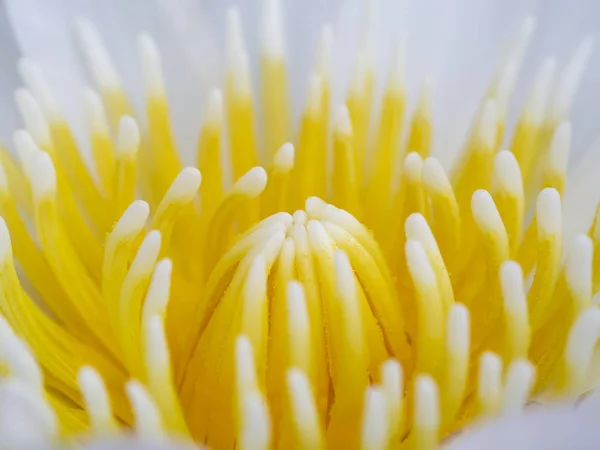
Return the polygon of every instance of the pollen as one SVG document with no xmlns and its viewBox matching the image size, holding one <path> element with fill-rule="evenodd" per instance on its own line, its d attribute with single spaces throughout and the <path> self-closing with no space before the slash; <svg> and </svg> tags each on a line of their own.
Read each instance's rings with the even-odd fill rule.
<svg viewBox="0 0 600 450">
<path fill-rule="evenodd" d="M 295 136 L 279 1 L 264 1 L 257 98 L 239 10 L 231 9 L 226 16 L 227 64 L 222 87 L 208 93 L 193 166 L 186 167 L 173 132 L 161 53 L 150 34 L 139 35 L 138 47 L 146 107 L 138 115 L 94 24 L 80 18 L 75 27 L 93 87 L 81 93 L 90 140 L 86 147 L 79 143 L 36 62 L 24 58 L 18 65 L 25 86 L 14 93 L 24 128 L 14 132 L 14 151 L 0 150 L 0 431 L 9 447 L 76 442 L 130 434 L 149 440 L 179 439 L 218 450 L 317 449 L 435 449 L 449 436 L 487 418 L 522 411 L 532 398 L 541 403 L 575 398 L 595 387 L 596 346 L 600 336 L 600 312 L 593 297 L 600 288 L 600 215 L 586 233 L 565 237 L 562 211 L 573 130 L 568 115 L 593 43 L 585 39 L 555 83 L 556 62 L 543 62 L 511 136 L 507 130 L 507 112 L 518 73 L 536 22 L 527 19 L 481 100 L 455 168 L 448 170 L 434 155 L 435 81 L 424 79 L 414 111 L 409 107 L 404 42 L 395 45 L 379 103 L 374 66 L 374 37 L 367 27 L 344 103 L 332 102 L 332 28 L 324 26 Z M 4 412 L 3 402 L 21 405 L 12 418 Z"/>
</svg>

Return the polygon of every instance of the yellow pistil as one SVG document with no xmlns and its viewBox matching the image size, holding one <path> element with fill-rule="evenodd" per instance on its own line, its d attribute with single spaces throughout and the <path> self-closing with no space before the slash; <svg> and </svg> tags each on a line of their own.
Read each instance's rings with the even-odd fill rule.
<svg viewBox="0 0 600 450">
<path fill-rule="evenodd" d="M 0 414 L 0 430 L 9 442 L 60 443 L 97 436 L 135 435 L 150 440 L 180 439 L 220 450 L 398 449 L 433 450 L 446 437 L 477 420 L 521 411 L 528 402 L 579 395 L 594 387 L 595 349 L 600 338 L 600 313 L 594 299 L 600 288 L 600 207 L 588 233 L 564 238 L 562 212 L 572 134 L 568 113 L 592 47 L 586 39 L 553 89 L 554 60 L 543 63 L 511 137 L 504 139 L 510 98 L 535 24 L 528 19 L 482 100 L 458 164 L 451 176 L 434 156 L 431 80 L 424 81 L 415 111 L 407 119 L 404 51 L 400 44 L 381 98 L 377 101 L 373 24 L 369 24 L 358 48 L 356 69 L 343 105 L 329 105 L 337 88 L 332 71 L 332 28 L 324 26 L 295 139 L 292 133 L 285 50 L 279 0 L 266 0 L 263 18 L 260 75 L 262 117 L 255 111 L 249 60 L 238 10 L 228 11 L 228 60 L 222 90 L 210 90 L 195 155 L 197 167 L 183 167 L 172 130 L 158 47 L 147 34 L 138 38 L 145 99 L 142 128 L 98 32 L 85 20 L 76 27 L 95 90 L 85 89 L 84 100 L 92 163 L 88 164 L 42 74 L 33 61 L 21 60 L 18 68 L 26 86 L 14 94 L 25 128 L 14 133 L 15 156 L 0 148 L 0 394 L 24 400 L 31 421 L 16 428 Z"/>
</svg>

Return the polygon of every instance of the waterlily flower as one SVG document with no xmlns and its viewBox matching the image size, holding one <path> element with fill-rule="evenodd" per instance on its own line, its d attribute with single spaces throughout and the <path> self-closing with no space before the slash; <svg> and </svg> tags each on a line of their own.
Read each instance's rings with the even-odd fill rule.
<svg viewBox="0 0 600 450">
<path fill-rule="evenodd" d="M 518 434 L 522 441 L 498 440 L 513 448 L 531 448 L 533 432 L 563 416 L 576 417 L 572 404 L 594 390 L 598 380 L 597 342 L 600 337 L 600 311 L 593 296 L 600 290 L 600 229 L 594 136 L 598 106 L 593 48 L 599 6 L 590 1 L 577 10 L 568 2 L 419 2 L 405 9 L 403 2 L 282 2 L 274 0 L 225 7 L 219 2 L 121 0 L 108 2 L 5 0 L 1 13 L 0 161 L 0 448 L 56 446 L 203 446 L 216 449 L 299 449 L 480 448 L 495 435 Z M 561 440 L 575 434 L 590 421 L 570 419 Z M 562 402 L 561 413 L 537 416 L 531 410 Z"/>
</svg>

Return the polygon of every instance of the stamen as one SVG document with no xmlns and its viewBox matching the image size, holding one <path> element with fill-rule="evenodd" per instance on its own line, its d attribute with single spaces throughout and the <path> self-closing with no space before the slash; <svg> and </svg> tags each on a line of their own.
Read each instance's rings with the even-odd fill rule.
<svg viewBox="0 0 600 450">
<path fill-rule="evenodd" d="M 537 202 L 536 209 L 538 244 L 538 263 L 533 283 L 528 295 L 529 314 L 532 328 L 537 328 L 549 317 L 554 310 L 550 303 L 559 274 L 562 251 L 562 229 L 561 202 L 559 194 L 555 189 L 547 188 L 540 192 Z"/>
<path fill-rule="evenodd" d="M 149 186 L 153 198 L 158 199 L 162 197 L 176 175 L 181 169 L 181 165 L 170 123 L 168 104 L 164 86 L 159 52 L 157 46 L 149 35 L 143 34 L 138 37 L 138 46 L 140 55 L 146 95 L 146 111 L 148 123 L 149 145 L 149 152 L 147 164 L 148 170 L 143 172 L 149 179 L 145 181 Z"/>
<path fill-rule="evenodd" d="M 521 411 L 530 395 L 535 379 L 535 369 L 533 365 L 525 359 L 519 358 L 513 360 L 508 366 L 507 371 L 502 409 L 504 412 L 513 413 Z"/>
<path fill-rule="evenodd" d="M 559 82 L 558 86 L 554 93 L 554 97 L 551 103 L 548 121 L 550 127 L 553 128 L 561 121 L 567 119 L 570 113 L 575 96 L 580 83 L 589 61 L 594 44 L 594 40 L 590 35 L 581 42 L 572 58 L 567 66 L 564 70 Z"/>
<path fill-rule="evenodd" d="M 404 394 L 404 383 L 402 367 L 399 362 L 393 359 L 388 359 L 381 367 L 381 388 L 385 396 L 387 409 L 387 414 L 389 430 L 389 442 L 397 442 L 401 438 L 400 434 L 404 426 L 403 398 Z"/>
<path fill-rule="evenodd" d="M 101 179 L 104 190 L 107 194 L 111 192 L 112 188 L 111 184 L 114 171 L 115 159 L 109 124 L 104 106 L 100 97 L 96 92 L 89 88 L 84 90 L 83 96 L 84 102 L 84 110 L 90 134 L 92 153 L 95 162 L 95 166 Z"/>
<path fill-rule="evenodd" d="M 577 316 L 579 312 L 591 306 L 592 292 L 592 272 L 593 250 L 593 242 L 587 235 L 577 235 L 573 240 L 572 244 L 567 254 L 565 264 L 565 277 L 568 290 L 573 300 L 573 317 Z"/>
<path fill-rule="evenodd" d="M 457 303 L 450 308 L 447 319 L 446 344 L 446 362 L 443 382 L 442 399 L 442 409 L 443 431 L 447 430 L 452 424 L 458 413 L 466 391 L 469 371 L 470 341 L 471 328 L 469 311 L 463 304 Z"/>
<path fill-rule="evenodd" d="M 24 342 L 16 336 L 7 321 L 0 315 L 0 363 L 8 368 L 11 376 L 23 383 L 29 389 L 37 394 L 42 395 L 43 389 L 43 379 L 41 371 L 34 356 Z M 2 248 L 2 252 L 6 251 Z"/>
<path fill-rule="evenodd" d="M 475 221 L 480 232 L 482 233 L 486 250 L 490 256 L 493 265 L 491 271 L 496 274 L 501 263 L 509 258 L 509 246 L 507 233 L 497 208 L 491 195 L 486 190 L 478 190 L 473 194 L 472 201 L 472 210 Z"/>
<path fill-rule="evenodd" d="M 222 136 L 224 124 L 222 91 L 213 88 L 208 95 L 207 103 L 204 115 L 204 121 L 198 145 L 197 160 L 196 158 L 197 166 L 203 175 L 203 184 L 201 192 L 201 198 L 202 212 L 204 217 L 209 220 L 217 207 L 223 196 L 224 184 L 224 177 L 222 163 Z"/>
<path fill-rule="evenodd" d="M 409 151 L 418 153 L 424 158 L 428 157 L 431 152 L 433 135 L 432 134 L 431 109 L 433 82 L 431 78 L 426 78 L 423 84 L 416 108 L 412 119 L 410 133 L 407 148 Z"/>
<path fill-rule="evenodd" d="M 551 140 L 547 158 L 546 165 L 543 175 L 543 187 L 547 187 L 554 188 L 562 195 L 564 188 L 570 149 L 571 143 L 571 125 L 569 121 L 564 121 L 559 124 L 555 130 Z"/>
<path fill-rule="evenodd" d="M 438 444 L 438 437 L 440 421 L 439 398 L 438 388 L 434 379 L 427 375 L 421 375 L 416 378 L 415 383 L 414 423 L 411 433 L 415 450 L 428 450 L 436 448 Z"/>
<path fill-rule="evenodd" d="M 121 117 L 131 113 L 131 107 L 125 93 L 119 76 L 98 32 L 91 22 L 80 18 L 76 22 L 76 30 L 80 41 L 82 53 L 87 64 L 88 70 L 100 92 L 103 98 L 109 113 L 109 120 L 115 130 Z"/>
<path fill-rule="evenodd" d="M 521 241 L 523 225 L 524 207 L 524 195 L 522 179 L 518 163 L 513 153 L 506 151 L 501 151 L 496 156 L 494 163 L 494 170 L 492 188 L 493 198 L 506 230 L 509 241 L 511 255 L 515 253 Z"/>
<path fill-rule="evenodd" d="M 254 167 L 237 181 L 222 201 L 211 220 L 207 236 L 206 248 L 207 266 L 212 267 L 216 261 L 221 255 L 229 241 L 231 224 L 235 223 L 235 219 L 247 212 L 248 206 L 248 200 L 255 198 L 264 190 L 267 183 L 267 175 L 265 171 L 262 167 Z"/>
<path fill-rule="evenodd" d="M 495 414 L 499 409 L 503 394 L 502 379 L 502 374 L 503 366 L 502 359 L 496 354 L 492 352 L 484 352 L 480 358 L 479 371 L 477 385 L 477 402 L 480 415 L 486 416 Z"/>
<path fill-rule="evenodd" d="M 58 106 L 46 81 L 42 73 L 37 65 L 33 61 L 26 58 L 21 58 L 18 63 L 18 69 L 21 77 L 24 81 L 28 88 L 39 103 L 45 115 L 51 120 L 61 117 Z"/>
<path fill-rule="evenodd" d="M 417 371 L 430 374 L 437 378 L 441 375 L 440 371 L 442 362 L 440 357 L 443 353 L 445 322 L 444 309 L 437 282 L 436 276 L 423 245 L 419 241 L 409 240 L 406 244 L 406 258 L 408 269 L 414 284 L 418 311 L 417 362 Z"/>
<path fill-rule="evenodd" d="M 193 167 L 185 167 L 177 176 L 170 186 L 160 202 L 152 219 L 151 227 L 160 231 L 163 237 L 165 244 L 162 251 L 163 254 L 168 254 L 172 244 L 172 235 L 174 227 L 179 223 L 186 213 L 195 213 L 192 203 L 196 196 L 200 187 L 202 178 L 199 170 Z M 191 248 L 193 236 L 186 239 L 188 248 Z M 192 217 L 187 217 L 188 221 L 193 221 Z M 185 230 L 180 230 L 181 235 Z"/>
<path fill-rule="evenodd" d="M 143 306 L 142 324 L 147 324 L 150 319 L 154 316 L 158 316 L 164 318 L 171 290 L 171 278 L 173 265 L 170 259 L 166 258 L 159 261 L 155 266 L 145 299 Z"/>
<path fill-rule="evenodd" d="M 257 367 L 262 369 L 266 363 L 266 355 L 268 332 L 268 310 L 267 287 L 267 279 L 268 269 L 266 265 L 265 256 L 259 254 L 252 262 L 242 289 L 241 297 L 242 301 L 241 308 L 241 321 L 240 332 L 246 336 L 251 344 L 254 351 L 254 359 Z"/>
<path fill-rule="evenodd" d="M 142 372 L 141 337 L 141 328 L 140 319 L 142 312 L 142 304 L 147 286 L 158 259 L 161 246 L 161 235 L 159 231 L 153 230 L 147 234 L 139 248 L 123 282 L 120 292 L 118 309 L 119 325 L 118 331 L 122 349 L 130 374 L 141 379 Z"/>
<path fill-rule="evenodd" d="M 235 8 L 230 8 L 227 13 L 226 35 L 227 51 L 226 105 L 229 129 L 229 138 L 234 179 L 239 178 L 252 167 L 256 165 L 258 160 L 254 127 L 253 104 L 247 51 L 245 47 L 239 10 Z"/>
<path fill-rule="evenodd" d="M 450 309 L 454 302 L 454 295 L 450 277 L 443 260 L 436 241 L 426 220 L 420 213 L 413 213 L 407 219 L 405 225 L 406 239 L 418 241 L 422 244 L 426 252 L 432 267 L 435 272 L 443 303 L 446 312 Z"/>
<path fill-rule="evenodd" d="M 53 152 L 53 145 L 49 126 L 38 103 L 28 90 L 21 88 L 15 91 L 15 101 L 20 112 L 22 118 L 28 131 L 35 140 L 37 144 L 46 151 Z"/>
<path fill-rule="evenodd" d="M 149 318 L 145 325 L 145 352 L 146 372 L 149 389 L 164 420 L 164 425 L 170 432 L 180 436 L 189 436 L 189 432 L 183 415 L 173 380 L 171 362 L 162 318 L 156 315 Z"/>
<path fill-rule="evenodd" d="M 313 373 L 312 349 L 310 319 L 307 307 L 303 286 L 299 282 L 293 281 L 287 285 L 287 302 L 288 312 L 287 323 L 289 338 L 288 342 L 289 348 L 289 365 L 301 369 L 309 376 Z"/>
<path fill-rule="evenodd" d="M 115 166 L 112 190 L 112 197 L 115 208 L 114 214 L 118 218 L 122 213 L 135 199 L 136 173 L 136 159 L 140 144 L 140 133 L 137 124 L 134 119 L 128 116 L 120 118 L 117 140 L 115 159 Z"/>
<path fill-rule="evenodd" d="M 85 404 L 85 408 L 89 416 L 92 428 L 96 434 L 113 434 L 117 432 L 117 424 L 113 416 L 109 398 L 103 381 L 99 373 L 94 369 L 88 366 L 80 368 L 78 375 L 78 384 L 81 390 Z"/>
<path fill-rule="evenodd" d="M 511 361 L 516 358 L 523 358 L 527 357 L 531 336 L 531 332 L 529 324 L 526 296 L 523 283 L 523 274 L 520 265 L 513 261 L 505 261 L 500 268 L 500 284 L 503 298 L 504 316 L 504 340 L 505 344 L 504 353 L 504 361 Z"/>
<path fill-rule="evenodd" d="M 286 201 L 288 197 L 291 172 L 294 166 L 295 152 L 294 146 L 290 143 L 285 143 L 279 149 L 275 155 L 272 166 L 269 172 L 268 183 L 263 196 L 263 202 L 262 207 L 263 215 L 271 215 L 286 208 Z"/>
<path fill-rule="evenodd" d="M 366 450 L 384 450 L 388 448 L 389 444 L 389 437 L 390 426 L 387 410 L 386 400 L 383 389 L 372 387 L 367 387 L 365 394 L 365 405 L 363 409 L 363 418 L 361 434 L 361 449 Z"/>
<path fill-rule="evenodd" d="M 324 448 L 324 440 L 316 406 L 310 382 L 304 373 L 297 369 L 290 369 L 287 374 L 287 384 L 290 400 L 294 441 L 294 448 L 301 450 L 319 450 Z"/>
<path fill-rule="evenodd" d="M 339 207 L 355 215 L 360 214 L 359 184 L 357 172 L 357 157 L 354 145 L 354 136 L 347 106 L 341 106 L 338 111 L 334 125 L 333 136 L 334 161 L 332 178 L 333 198 L 333 202 Z"/>
<path fill-rule="evenodd" d="M 135 431 L 137 435 L 144 439 L 161 440 L 164 436 L 164 430 L 160 414 L 153 400 L 141 383 L 132 380 L 126 384 L 125 389 L 135 416 Z"/>
<path fill-rule="evenodd" d="M 165 97 L 165 91 L 159 52 L 155 42 L 150 35 L 143 33 L 138 38 L 138 44 L 141 60 L 142 74 L 147 98 Z"/>
<path fill-rule="evenodd" d="M 254 360 L 254 354 L 250 340 L 246 336 L 240 335 L 235 342 L 235 362 L 236 390 L 239 402 L 241 402 L 244 396 L 249 393 L 255 392 L 259 389 Z"/>
<path fill-rule="evenodd" d="M 261 78 L 262 88 L 265 142 L 267 150 L 267 157 L 270 161 L 279 147 L 291 137 L 287 78 L 281 14 L 280 0 L 264 0 L 263 23 L 261 29 Z"/>
<path fill-rule="evenodd" d="M 432 224 L 433 232 L 444 260 L 448 264 L 455 259 L 451 256 L 456 254 L 460 244 L 461 226 L 458 205 L 451 185 L 444 170 L 438 160 L 430 157 L 424 161 L 422 171 L 422 177 L 425 190 L 430 200 L 433 219 Z"/>
<path fill-rule="evenodd" d="M 588 376 L 593 354 L 600 336 L 600 311 L 594 307 L 583 311 L 576 319 L 569 333 L 564 354 L 564 391 L 568 394 L 578 394 L 582 392 L 585 387 L 586 379 Z"/>
<path fill-rule="evenodd" d="M 270 448 L 271 438 L 271 425 L 266 403 L 259 392 L 249 392 L 244 395 L 241 404 L 241 424 L 237 442 L 240 450 L 266 450 Z"/>
</svg>

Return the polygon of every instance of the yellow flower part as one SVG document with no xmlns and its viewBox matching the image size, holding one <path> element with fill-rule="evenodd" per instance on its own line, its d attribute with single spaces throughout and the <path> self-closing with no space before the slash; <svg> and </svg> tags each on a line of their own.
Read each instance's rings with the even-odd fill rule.
<svg viewBox="0 0 600 450">
<path fill-rule="evenodd" d="M 147 439 L 176 438 L 219 450 L 314 449 L 435 449 L 444 438 L 479 419 L 521 410 L 532 399 L 559 399 L 579 395 L 593 387 L 592 361 L 600 331 L 600 312 L 591 299 L 600 287 L 600 220 L 564 250 L 561 206 L 571 139 L 568 110 L 591 48 L 586 40 L 553 89 L 554 62 L 544 63 L 524 105 L 508 150 L 502 148 L 509 98 L 534 25 L 528 20 L 476 113 L 458 165 L 449 174 L 433 156 L 432 80 L 425 81 L 414 115 L 408 115 L 403 44 L 397 46 L 379 111 L 372 107 L 374 76 L 369 32 L 361 49 L 346 105 L 330 106 L 331 29 L 325 28 L 294 145 L 292 137 L 287 73 L 277 1 L 267 2 L 260 66 L 262 122 L 255 104 L 239 12 L 228 13 L 228 62 L 223 87 L 210 92 L 197 149 L 197 167 L 183 167 L 172 132 L 159 52 L 150 35 L 140 36 L 139 47 L 146 100 L 145 118 L 134 118 L 131 103 L 97 31 L 86 21 L 77 23 L 84 55 L 97 88 L 84 93 L 93 165 L 87 165 L 43 75 L 32 60 L 22 60 L 19 65 L 25 86 L 14 95 L 25 126 L 14 133 L 15 156 L 2 149 L 0 161 L 0 395 L 22 397 L 29 423 L 10 430 L 12 442 L 60 443 L 132 433 Z M 264 125 L 264 149 L 257 140 L 256 123 Z"/>
</svg>

